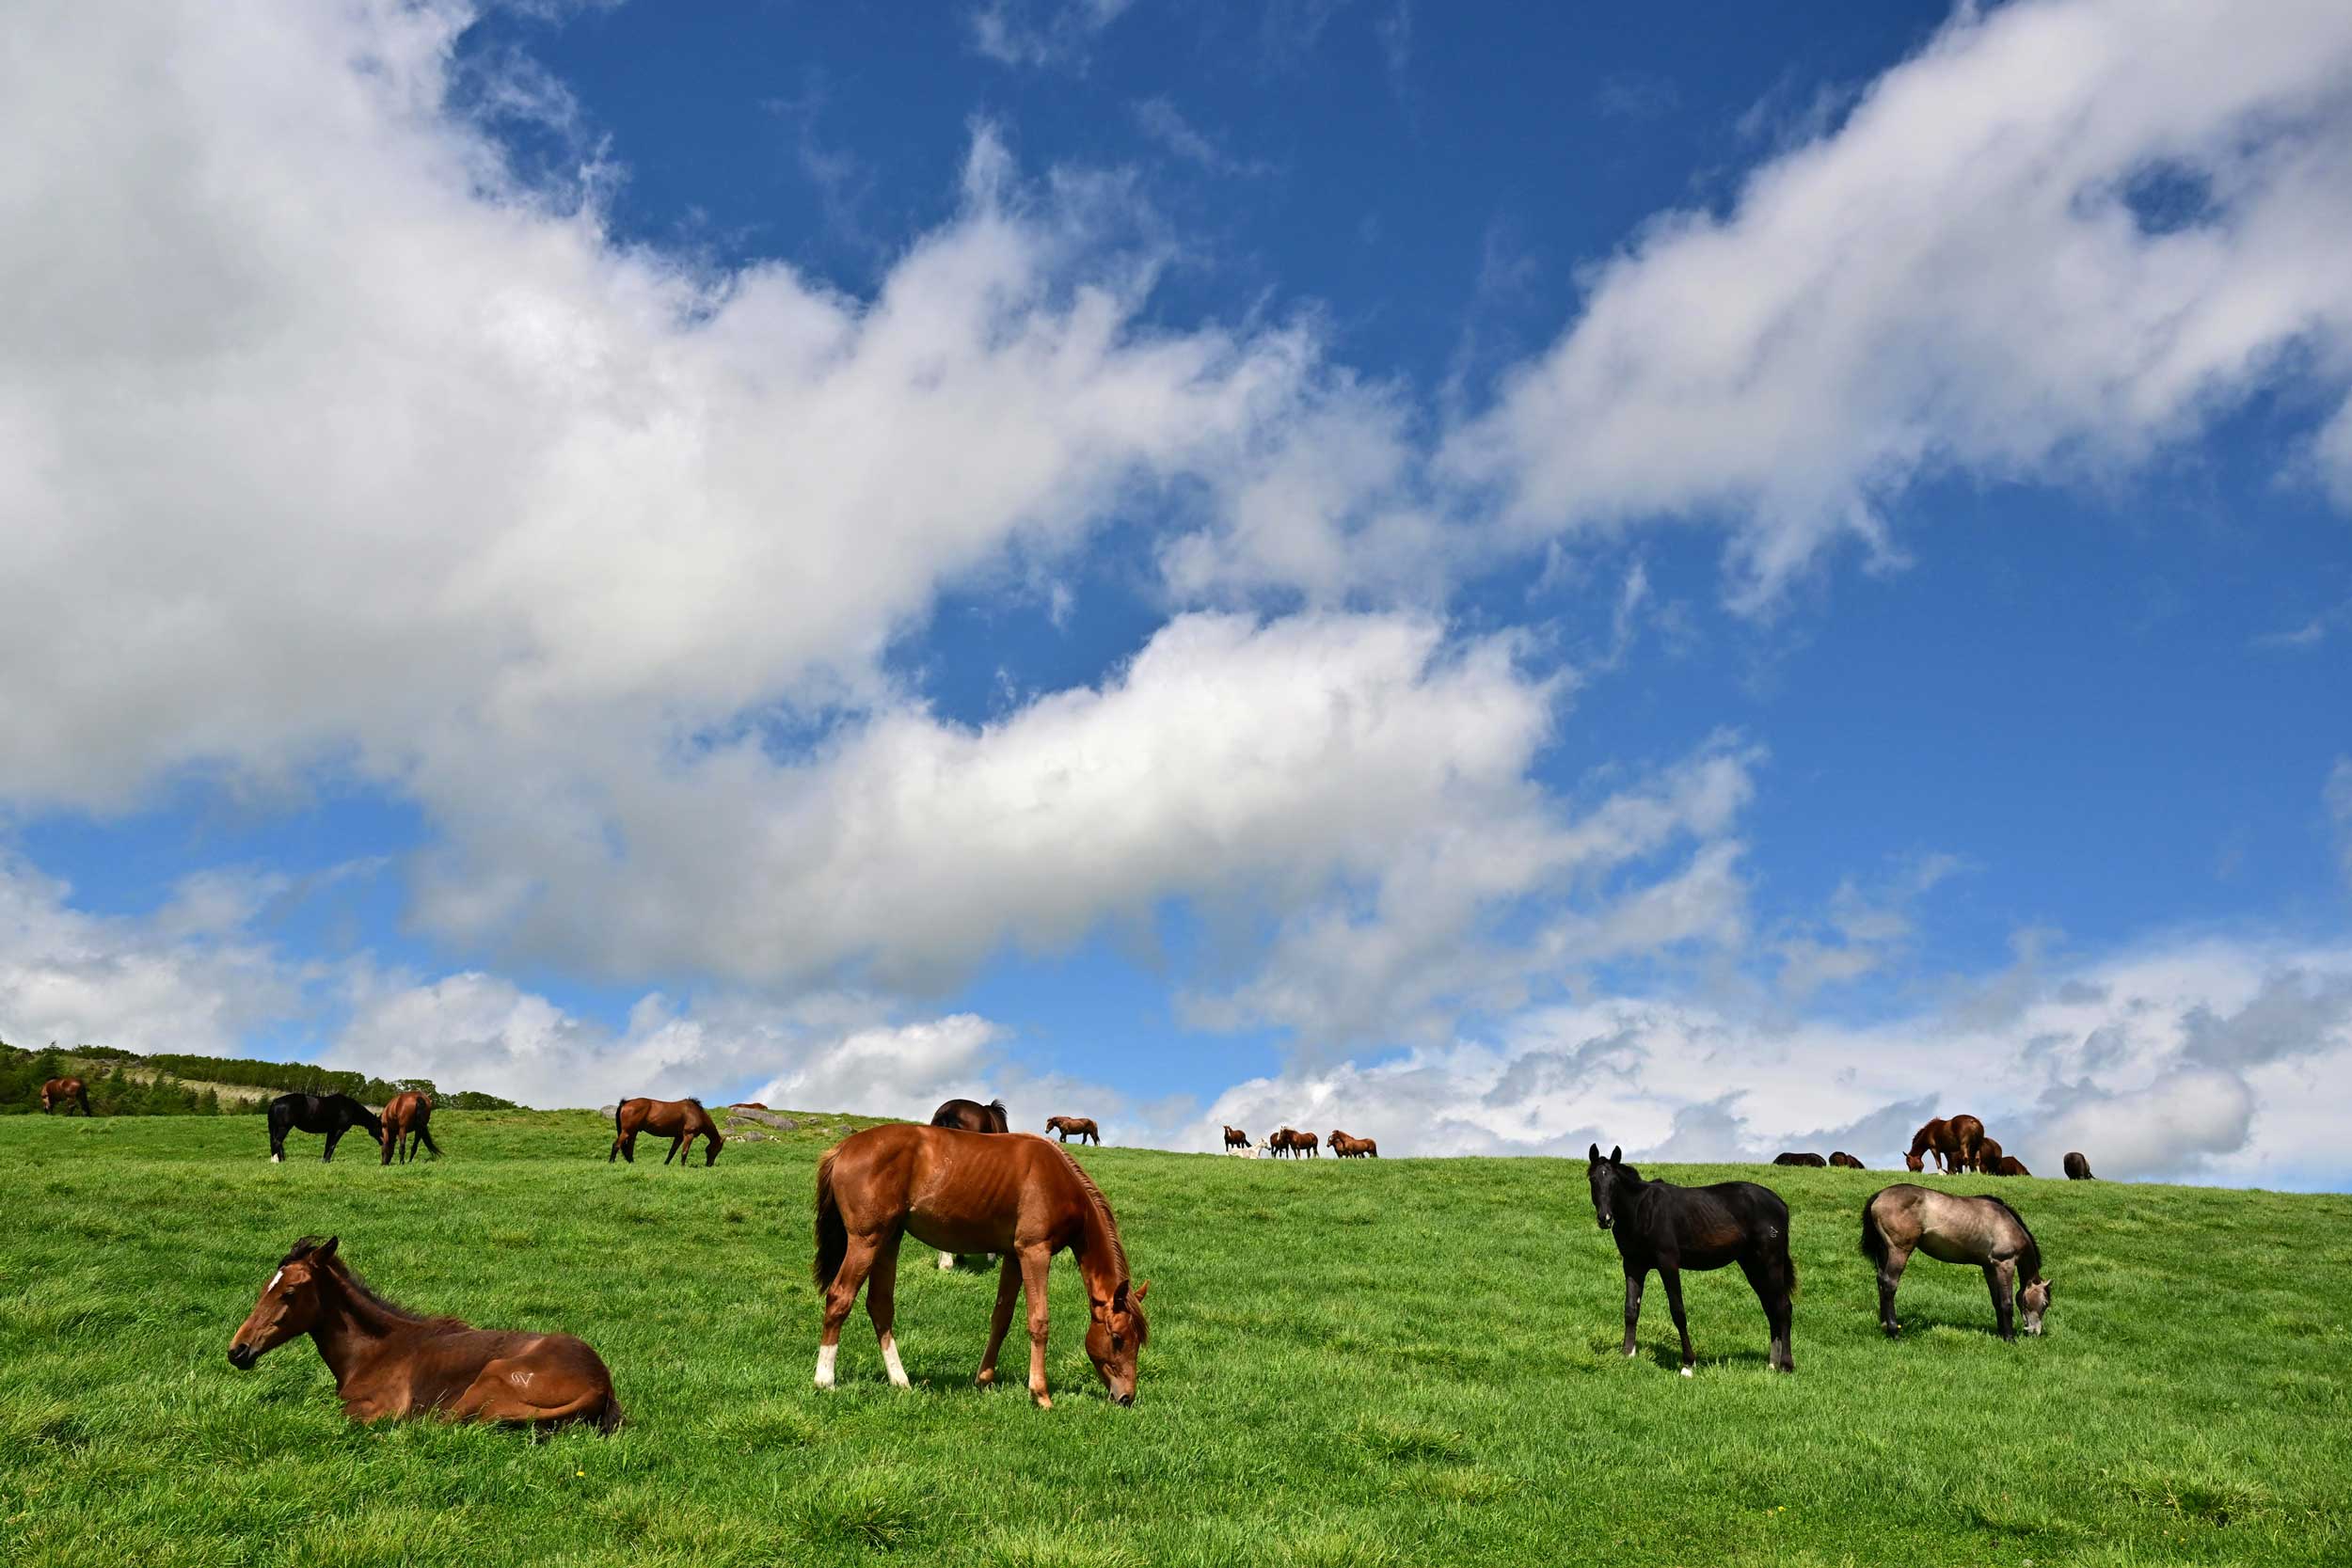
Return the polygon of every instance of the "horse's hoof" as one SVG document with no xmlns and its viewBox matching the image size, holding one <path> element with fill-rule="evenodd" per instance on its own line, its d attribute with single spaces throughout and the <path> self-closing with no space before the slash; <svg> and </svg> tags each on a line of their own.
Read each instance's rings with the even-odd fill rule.
<svg viewBox="0 0 2352 1568">
<path fill-rule="evenodd" d="M 1033 1398 L 1036 1408 L 1040 1410 L 1049 1410 L 1053 1408 L 1053 1402 L 1049 1395 L 1043 1394 L 1034 1394 Z"/>
<path fill-rule="evenodd" d="M 1679 1369 L 1680 1375 L 1686 1378 L 1694 1377 L 1694 1370 L 1692 1367 L 1685 1365 Z"/>
<path fill-rule="evenodd" d="M 997 1382 L 997 1374 L 993 1369 L 986 1369 L 979 1371 L 976 1376 L 976 1385 L 984 1387 L 992 1386 Z"/>
</svg>

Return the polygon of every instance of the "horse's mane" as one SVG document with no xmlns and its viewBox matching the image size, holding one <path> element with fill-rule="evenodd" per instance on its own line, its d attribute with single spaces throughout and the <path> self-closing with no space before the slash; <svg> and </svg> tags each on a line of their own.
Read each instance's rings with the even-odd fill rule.
<svg viewBox="0 0 2352 1568">
<path fill-rule="evenodd" d="M 2014 1221 L 2025 1237 L 2025 1247 L 2019 1260 L 2019 1283 L 2024 1284 L 2041 1276 L 2042 1261 L 2037 1241 L 2022 1217 L 2005 1199 L 1990 1195 L 1980 1195 L 1984 1200 L 1997 1206 Z"/>
<path fill-rule="evenodd" d="M 1131 1278 L 1131 1271 L 1115 1219 L 1098 1186 L 1080 1164 L 1058 1144 L 1039 1137 L 1038 1142 L 1052 1149 L 1061 1160 L 1077 1181 L 1087 1201 L 1100 1220 L 1104 1233 L 1107 1237 L 1115 1276 L 1122 1280 Z"/>
<path fill-rule="evenodd" d="M 682 1103 L 692 1105 L 698 1109 L 704 1109 L 703 1102 L 697 1098 L 689 1095 L 683 1099 Z"/>
<path fill-rule="evenodd" d="M 460 1323 L 457 1319 L 421 1313 L 379 1293 L 351 1268 L 337 1251 L 323 1260 L 323 1265 L 345 1290 L 370 1307 L 405 1322 L 416 1323 Z M 307 1260 L 321 1267 L 321 1260 L 310 1256 L 320 1243 L 315 1237 L 306 1236 L 296 1242 L 278 1266 Z"/>
</svg>

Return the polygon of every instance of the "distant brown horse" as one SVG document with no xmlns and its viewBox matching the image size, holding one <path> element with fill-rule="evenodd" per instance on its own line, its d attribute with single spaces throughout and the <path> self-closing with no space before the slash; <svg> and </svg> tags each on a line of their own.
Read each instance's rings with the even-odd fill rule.
<svg viewBox="0 0 2352 1568">
<path fill-rule="evenodd" d="M 1845 1151 L 1835 1151 L 1829 1157 L 1828 1164 L 1830 1167 L 1860 1170 L 1867 1168 L 1858 1158 Z"/>
<path fill-rule="evenodd" d="M 1287 1155 L 1295 1155 L 1294 1141 L 1298 1135 L 1294 1129 L 1284 1126 L 1269 1136 L 1267 1147 L 1273 1156 L 1279 1158 Z"/>
<path fill-rule="evenodd" d="M 1249 1140 L 1245 1131 L 1227 1125 L 1223 1129 L 1223 1143 L 1226 1149 L 1249 1147 Z"/>
<path fill-rule="evenodd" d="M 897 1256 L 903 1234 L 942 1251 L 1005 1253 L 988 1344 L 976 1378 L 984 1387 L 996 1382 L 996 1359 L 1011 1321 L 1016 1294 L 1025 1291 L 1031 1351 L 1028 1388 L 1040 1408 L 1051 1406 L 1046 1372 L 1049 1265 L 1056 1251 L 1071 1249 L 1091 1306 L 1085 1348 L 1114 1403 L 1134 1402 L 1138 1355 L 1149 1335 L 1142 1306 L 1150 1282 L 1133 1283 L 1115 1218 L 1097 1186 L 1061 1147 L 1038 1135 L 990 1136 L 931 1127 L 892 1123 L 851 1135 L 821 1157 L 817 1177 L 815 1279 L 824 1293 L 823 1325 L 814 1381 L 818 1388 L 832 1388 L 841 1328 L 868 1275 L 867 1306 L 891 1383 L 910 1386 L 893 1335 Z"/>
<path fill-rule="evenodd" d="M 1772 1163 L 1776 1165 L 1820 1168 L 1826 1166 L 1827 1163 L 1820 1154 L 1808 1152 L 1784 1152 L 1775 1156 Z"/>
<path fill-rule="evenodd" d="M 1969 1166 L 1982 1174 L 1998 1174 L 1997 1167 L 2005 1156 L 2002 1147 L 1996 1140 L 1987 1137 L 1981 1139 L 1977 1148 L 1974 1159 Z"/>
<path fill-rule="evenodd" d="M 2066 1178 L 2071 1180 L 2086 1180 L 2094 1179 L 2087 1159 L 2083 1154 L 2077 1151 L 2069 1151 L 2064 1155 L 2063 1167 Z"/>
<path fill-rule="evenodd" d="M 1910 1171 L 1921 1171 L 1923 1154 L 1933 1153 L 1938 1170 L 1956 1173 L 1975 1167 L 1978 1146 L 1983 1136 L 1983 1125 L 1978 1117 L 1964 1114 L 1956 1117 L 1932 1119 L 1918 1129 L 1905 1161 Z"/>
<path fill-rule="evenodd" d="M 2017 1212 L 1998 1197 L 1955 1196 L 1911 1183 L 1886 1187 L 1865 1203 L 1860 1248 L 1877 1266 L 1882 1326 L 1888 1338 L 1899 1336 L 1900 1326 L 1895 1316 L 1895 1297 L 1903 1270 L 1914 1249 L 1944 1261 L 1981 1267 L 1994 1306 L 1998 1332 L 2005 1340 L 2015 1338 L 2012 1303 L 2022 1309 L 2026 1333 L 2039 1336 L 2053 1289 L 2043 1275 L 2038 1244 Z"/>
<path fill-rule="evenodd" d="M 662 1162 L 666 1165 L 675 1157 L 683 1169 L 691 1155 L 691 1144 L 698 1136 L 707 1139 L 707 1166 L 714 1164 L 725 1140 L 697 1098 L 666 1102 L 639 1097 L 622 1101 L 615 1109 L 616 1132 L 607 1163 L 619 1156 L 633 1164 L 635 1140 L 642 1130 L 672 1138 L 671 1149 Z"/>
<path fill-rule="evenodd" d="M 1328 1136 L 1328 1145 L 1335 1156 L 1342 1158 L 1378 1158 L 1377 1140 L 1352 1136 L 1340 1130 L 1333 1130 Z"/>
<path fill-rule="evenodd" d="M 1311 1132 L 1293 1132 L 1291 1138 L 1291 1148 L 1295 1157 L 1319 1157 L 1320 1142 L 1318 1135 Z"/>
<path fill-rule="evenodd" d="M 284 1257 L 229 1347 L 229 1360 L 240 1370 L 250 1369 L 261 1355 L 299 1335 L 310 1334 L 333 1375 L 347 1416 L 356 1421 L 433 1415 L 448 1419 L 540 1426 L 581 1422 L 610 1433 L 624 1420 L 607 1367 L 590 1346 L 571 1335 L 477 1330 L 453 1318 L 421 1316 L 376 1294 L 337 1257 L 338 1237 L 320 1243 L 306 1236 Z"/>
<path fill-rule="evenodd" d="M 429 1131 L 429 1119 L 435 1105 L 430 1096 L 418 1091 L 405 1091 L 391 1098 L 382 1114 L 382 1164 L 393 1164 L 396 1148 L 402 1164 L 413 1160 L 419 1142 L 437 1159 L 441 1154 Z"/>
<path fill-rule="evenodd" d="M 2030 1172 L 2021 1161 L 2012 1156 L 2000 1156 L 1987 1174 L 2007 1177 L 2030 1176 Z"/>
<path fill-rule="evenodd" d="M 91 1116 L 85 1081 L 75 1077 L 63 1077 L 49 1080 L 44 1083 L 40 1095 L 42 1108 L 45 1114 L 52 1112 L 56 1106 L 78 1103 L 86 1117 Z"/>
<path fill-rule="evenodd" d="M 1097 1124 L 1090 1118 L 1057 1116 L 1047 1118 L 1045 1132 L 1057 1133 L 1060 1142 L 1066 1143 L 1071 1136 L 1077 1136 L 1083 1144 L 1090 1141 L 1099 1146 L 1100 1138 Z"/>
<path fill-rule="evenodd" d="M 930 1125 L 976 1132 L 1003 1134 L 1009 1132 L 1009 1112 L 1000 1098 L 984 1104 L 969 1099 L 959 1098 L 946 1101 L 935 1111 Z M 944 1271 L 952 1270 L 960 1259 L 954 1252 L 943 1251 L 938 1254 L 938 1268 Z M 993 1256 L 982 1254 L 983 1260 L 993 1261 Z"/>
</svg>

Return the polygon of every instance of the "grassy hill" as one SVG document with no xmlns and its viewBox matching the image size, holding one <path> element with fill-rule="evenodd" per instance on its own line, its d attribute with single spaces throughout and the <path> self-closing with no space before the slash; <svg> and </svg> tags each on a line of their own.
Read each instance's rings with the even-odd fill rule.
<svg viewBox="0 0 2352 1568">
<path fill-rule="evenodd" d="M 898 1336 L 916 1391 L 888 1388 L 862 1310 L 846 1332 L 837 1392 L 811 1388 L 818 1310 L 809 1276 L 811 1170 L 845 1117 L 729 1148 L 715 1169 L 605 1165 L 610 1123 L 589 1113 L 443 1113 L 435 1124 L 448 1159 L 383 1170 L 361 1145 L 324 1166 L 308 1138 L 278 1167 L 251 1118 L 10 1119 L 0 1132 L 10 1221 L 0 1234 L 0 1546 L 10 1560 L 63 1564 L 598 1563 L 725 1565 L 902 1560 L 1040 1564 L 1804 1563 L 2340 1563 L 2352 1557 L 2352 1198 L 2034 1180 L 1997 1184 L 2034 1226 L 2058 1290 L 2045 1338 L 2001 1344 L 1977 1274 L 1917 1259 L 1903 1286 L 1904 1341 L 1881 1339 L 1856 1215 L 1887 1173 L 1655 1167 L 1680 1181 L 1756 1177 L 1789 1199 L 1800 1274 L 1793 1379 L 1765 1372 L 1763 1318 L 1737 1273 L 1685 1276 L 1700 1376 L 1676 1378 L 1673 1326 L 1653 1287 L 1637 1361 L 1617 1356 L 1622 1283 L 1611 1240 L 1594 1227 L 1580 1166 L 1542 1161 L 1251 1162 L 1104 1148 L 1080 1154 L 1117 1209 L 1138 1275 L 1152 1278 L 1152 1336 L 1134 1408 L 1109 1407 L 1083 1358 L 1075 1270 L 1056 1265 L 1053 1412 L 969 1384 L 985 1338 L 993 1274 L 940 1274 L 910 1244 L 900 1276 Z M 490 1325 L 577 1331 L 609 1360 L 632 1424 L 613 1437 L 344 1423 L 316 1352 L 298 1340 L 239 1374 L 224 1350 L 285 1245 L 302 1232 L 341 1233 L 345 1257 L 394 1298 Z"/>
</svg>

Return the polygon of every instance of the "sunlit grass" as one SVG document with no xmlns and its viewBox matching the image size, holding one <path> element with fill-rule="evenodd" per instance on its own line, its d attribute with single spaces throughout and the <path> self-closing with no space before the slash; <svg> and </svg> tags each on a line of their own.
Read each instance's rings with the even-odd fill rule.
<svg viewBox="0 0 2352 1568">
<path fill-rule="evenodd" d="M 1075 1270 L 1056 1268 L 1053 1412 L 1033 1412 L 1020 1388 L 974 1389 L 994 1275 L 939 1272 L 911 1244 L 902 1259 L 898 1333 L 914 1392 L 889 1389 L 862 1308 L 846 1334 L 836 1393 L 811 1388 L 818 1306 L 808 1275 L 812 1164 L 848 1117 L 729 1148 L 715 1169 L 605 1165 L 610 1126 L 591 1114 L 441 1114 L 434 1123 L 449 1158 L 382 1170 L 350 1141 L 331 1166 L 300 1136 L 276 1167 L 257 1118 L 10 1119 L 0 1176 L 0 1541 L 9 1561 L 87 1564 L 965 1562 L 1010 1563 L 2340 1562 L 2352 1556 L 2344 1497 L 2352 1493 L 2352 1199 L 2042 1180 L 1999 1183 L 2034 1227 L 2059 1289 L 2046 1338 L 2002 1345 L 1978 1275 L 1917 1259 L 1903 1281 L 1904 1341 L 1880 1338 L 1871 1273 L 1854 1249 L 1862 1198 L 1899 1174 L 1652 1168 L 1677 1180 L 1760 1178 L 1789 1199 L 1800 1275 L 1793 1379 L 1766 1373 L 1764 1319 L 1737 1272 L 1685 1276 L 1701 1375 L 1681 1381 L 1662 1292 L 1652 1287 L 1637 1360 L 1617 1356 L 1621 1286 L 1613 1245 L 1593 1227 L 1581 1167 L 1539 1161 L 1263 1162 L 1088 1149 L 1152 1294 L 1152 1336 L 1135 1408 L 1109 1407 L 1083 1357 Z M 239 1374 L 223 1353 L 280 1251 L 299 1233 L 340 1233 L 349 1260 L 394 1298 L 487 1325 L 576 1331 L 610 1361 L 631 1424 L 616 1437 L 345 1423 L 317 1354 L 299 1341 Z"/>
</svg>

